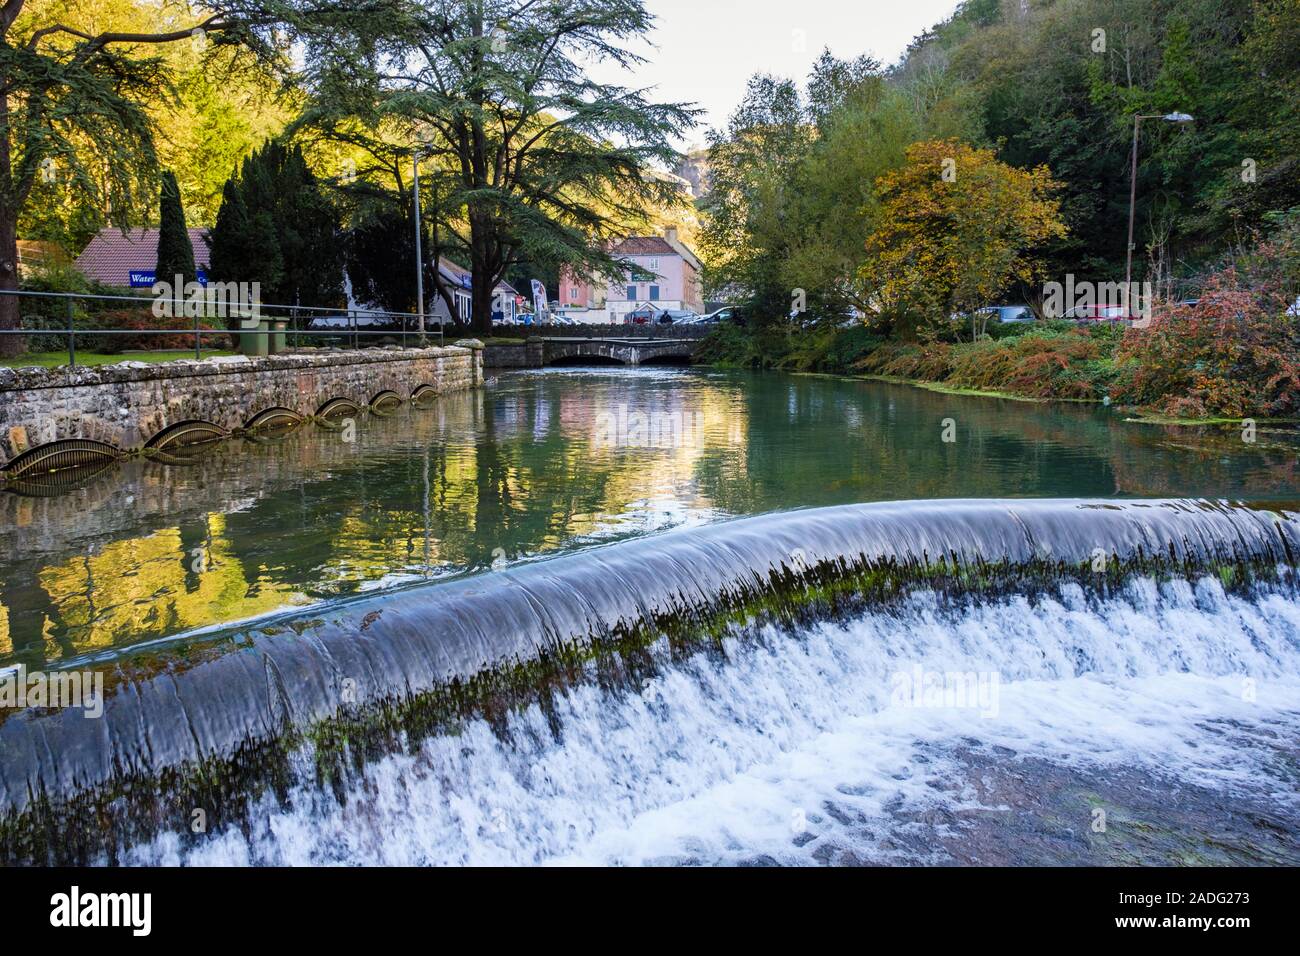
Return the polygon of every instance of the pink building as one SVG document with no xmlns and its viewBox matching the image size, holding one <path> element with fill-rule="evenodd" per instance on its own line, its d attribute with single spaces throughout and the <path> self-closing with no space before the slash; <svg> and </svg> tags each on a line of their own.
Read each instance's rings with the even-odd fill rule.
<svg viewBox="0 0 1300 956">
<path fill-rule="evenodd" d="M 566 310 L 587 309 L 589 314 L 599 314 L 601 320 L 622 323 L 630 311 L 645 308 L 703 311 L 700 278 L 701 264 L 692 251 L 678 240 L 676 227 L 668 227 L 662 236 L 634 236 L 626 238 L 611 248 L 611 255 L 628 263 L 627 273 L 617 282 L 595 285 L 580 280 L 565 267 L 561 267 L 559 287 L 560 306 Z"/>
<path fill-rule="evenodd" d="M 580 279 L 566 266 L 560 266 L 558 298 L 561 309 L 571 312 L 578 310 L 597 311 L 604 312 L 606 292 L 604 285 L 596 285 Z"/>
<path fill-rule="evenodd" d="M 628 313 L 647 306 L 656 309 L 703 311 L 700 277 L 701 263 L 691 250 L 678 240 L 676 227 L 668 227 L 663 236 L 629 237 L 613 247 L 611 254 L 629 264 L 629 270 L 621 282 L 609 284 L 606 305 L 611 323 L 623 322 Z"/>
</svg>

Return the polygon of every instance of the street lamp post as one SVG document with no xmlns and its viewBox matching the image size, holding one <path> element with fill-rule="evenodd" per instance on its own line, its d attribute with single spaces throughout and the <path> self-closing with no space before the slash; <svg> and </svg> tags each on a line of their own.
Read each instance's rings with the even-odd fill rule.
<svg viewBox="0 0 1300 956">
<path fill-rule="evenodd" d="M 417 281 L 417 323 L 420 346 L 425 345 L 425 305 L 423 283 L 423 272 L 419 172 L 420 149 L 416 148 L 413 153 L 413 197 L 415 240 L 416 277 Z"/>
<path fill-rule="evenodd" d="M 1135 114 L 1131 161 L 1131 179 L 1128 230 L 1128 241 L 1126 253 L 1126 275 L 1124 289 L 1126 314 L 1128 309 L 1132 275 L 1132 262 L 1134 243 L 1136 185 L 1139 131 L 1141 121 L 1145 119 L 1158 119 L 1179 124 L 1192 122 L 1194 118 L 1189 114 L 1178 112 L 1165 114 Z"/>
</svg>

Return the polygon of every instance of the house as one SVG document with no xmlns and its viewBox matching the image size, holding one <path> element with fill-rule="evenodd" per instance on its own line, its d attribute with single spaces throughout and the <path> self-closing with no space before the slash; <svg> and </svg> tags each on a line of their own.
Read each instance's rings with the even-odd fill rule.
<svg viewBox="0 0 1300 956">
<path fill-rule="evenodd" d="M 106 285 L 125 288 L 149 288 L 154 284 L 159 232 L 158 228 L 140 228 L 123 231 L 114 227 L 106 227 L 92 238 L 75 262 L 76 269 L 88 278 Z M 187 229 L 200 282 L 206 284 L 206 273 L 210 257 L 204 228 Z M 164 281 L 169 281 L 171 277 L 160 277 Z"/>
<path fill-rule="evenodd" d="M 628 263 L 629 269 L 621 281 L 609 284 L 606 294 L 606 309 L 611 323 L 626 322 L 629 314 L 640 306 L 651 305 L 656 309 L 688 310 L 701 313 L 703 306 L 700 279 L 701 263 L 691 250 L 678 240 L 676 227 L 668 227 L 662 236 L 635 236 L 624 239 L 611 249 L 611 255 Z"/>
<path fill-rule="evenodd" d="M 472 272 L 442 256 L 438 264 L 440 278 L 451 288 L 456 307 L 456 318 L 452 318 L 446 302 L 436 289 L 426 289 L 426 299 L 431 322 L 442 324 L 454 323 L 469 324 L 472 317 Z M 518 316 L 521 298 L 516 290 L 503 280 L 494 288 L 493 305 L 494 317 L 509 322 L 515 322 Z"/>
<path fill-rule="evenodd" d="M 559 276 L 559 292 L 558 299 L 559 307 L 570 314 L 584 310 L 604 310 L 606 305 L 607 289 L 605 283 L 594 283 L 578 278 L 567 265 L 561 265 Z"/>
</svg>

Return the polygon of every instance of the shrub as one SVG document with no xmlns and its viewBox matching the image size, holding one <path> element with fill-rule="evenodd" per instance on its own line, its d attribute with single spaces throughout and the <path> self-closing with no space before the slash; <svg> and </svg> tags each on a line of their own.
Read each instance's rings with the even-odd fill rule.
<svg viewBox="0 0 1300 956">
<path fill-rule="evenodd" d="M 1005 340 L 984 339 L 954 352 L 953 370 L 945 382 L 959 387 L 1010 392 L 1028 397 L 1062 399 L 1099 398 L 1099 386 L 1088 373 L 1104 355 L 1104 347 L 1100 339 L 1091 334 L 1091 330 L 1071 328 L 1067 331 L 1036 330 Z"/>
<path fill-rule="evenodd" d="M 1300 413 L 1300 319 L 1286 312 L 1291 300 L 1273 280 L 1249 287 L 1230 265 L 1208 279 L 1201 299 L 1195 307 L 1168 307 L 1158 310 L 1149 328 L 1128 330 L 1115 353 L 1120 371 L 1115 393 L 1123 402 L 1153 408 L 1170 415 L 1200 417 L 1288 416 Z"/>
</svg>

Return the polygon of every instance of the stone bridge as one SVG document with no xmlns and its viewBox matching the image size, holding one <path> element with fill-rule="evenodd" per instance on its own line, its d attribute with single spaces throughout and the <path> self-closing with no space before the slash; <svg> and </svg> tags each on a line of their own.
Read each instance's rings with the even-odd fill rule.
<svg viewBox="0 0 1300 956">
<path fill-rule="evenodd" d="M 522 344 L 490 345 L 485 351 L 485 366 L 501 368 L 531 368 L 567 364 L 615 364 L 632 365 L 655 364 L 689 364 L 693 359 L 700 337 L 668 336 L 650 338 L 642 336 L 626 337 L 602 336 L 598 337 L 548 335 L 544 337 L 532 337 Z"/>
<path fill-rule="evenodd" d="M 233 434 L 383 411 L 384 407 L 482 385 L 482 344 L 471 339 L 461 346 L 416 349 L 304 350 L 261 358 L 235 357 L 153 363 L 131 362 L 76 369 L 0 368 L 0 480 L 24 478 L 146 451 L 162 456 L 184 445 L 223 439 Z"/>
</svg>

